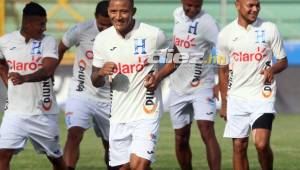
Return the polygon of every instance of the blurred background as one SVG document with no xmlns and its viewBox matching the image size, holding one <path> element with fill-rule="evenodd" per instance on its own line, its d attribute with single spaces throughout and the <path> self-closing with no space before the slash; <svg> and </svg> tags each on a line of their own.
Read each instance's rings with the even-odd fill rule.
<svg viewBox="0 0 300 170">
<path fill-rule="evenodd" d="M 289 64 L 289 68 L 275 78 L 278 80 L 277 111 L 287 113 L 300 113 L 300 92 L 299 88 L 300 84 L 300 7 L 300 0 L 261 0 L 261 6 L 260 17 L 276 23 L 285 42 L 285 46 L 288 56 Z M 37 0 L 37 2 L 44 6 L 48 14 L 47 33 L 55 36 L 59 41 L 67 29 L 71 26 L 79 22 L 94 18 L 94 13 L 97 1 L 93 0 Z M 172 13 L 174 9 L 180 5 L 180 0 L 135 0 L 135 4 L 137 8 L 136 18 L 142 21 L 159 27 L 164 30 L 171 40 L 173 22 Z M 0 0 L 0 35 L 19 29 L 21 22 L 22 10 L 25 3 L 30 2 L 25 0 Z M 204 0 L 203 9 L 215 18 L 221 28 L 236 18 L 236 12 L 234 4 L 235 0 Z M 67 96 L 68 88 L 72 71 L 72 67 L 74 55 L 73 50 L 70 50 L 65 56 L 61 65 L 56 72 L 55 83 L 55 89 L 57 93 L 58 103 L 63 104 Z M 1 103 L 5 102 L 5 89 L 1 86 Z"/>
</svg>

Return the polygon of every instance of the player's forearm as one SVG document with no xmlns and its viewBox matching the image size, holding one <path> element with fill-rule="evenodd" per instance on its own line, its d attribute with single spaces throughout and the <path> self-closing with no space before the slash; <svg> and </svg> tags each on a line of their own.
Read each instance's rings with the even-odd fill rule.
<svg viewBox="0 0 300 170">
<path fill-rule="evenodd" d="M 168 63 L 166 64 L 155 74 L 156 78 L 158 81 L 159 82 L 172 73 L 176 70 L 176 67 L 175 63 Z"/>
<path fill-rule="evenodd" d="M 91 79 L 93 86 L 97 87 L 101 87 L 104 86 L 105 82 L 105 76 L 103 76 L 99 75 L 100 68 L 93 67 L 93 70 L 91 75 Z"/>
<path fill-rule="evenodd" d="M 22 78 L 24 82 L 37 82 L 49 79 L 50 77 L 54 75 L 54 70 L 48 70 L 44 68 L 42 68 L 37 71 L 31 74 L 23 75 Z"/>
<path fill-rule="evenodd" d="M 218 72 L 219 80 L 219 87 L 221 95 L 222 103 L 225 102 L 227 102 L 227 96 L 228 84 L 228 80 L 229 70 L 228 66 L 223 66 L 225 67 L 219 68 Z"/>
<path fill-rule="evenodd" d="M 61 41 L 58 47 L 58 64 L 57 64 L 58 66 L 61 62 L 65 53 L 69 48 L 65 46 L 62 42 L 63 41 Z"/>
<path fill-rule="evenodd" d="M 6 87 L 7 87 L 8 79 L 8 66 L 6 64 L 2 64 L 1 62 L 0 67 L 0 75 L 3 82 Z"/>
<path fill-rule="evenodd" d="M 287 58 L 283 58 L 285 59 L 277 60 L 277 61 L 271 68 L 273 74 L 276 74 L 281 72 L 287 68 L 288 66 L 288 62 Z"/>
</svg>

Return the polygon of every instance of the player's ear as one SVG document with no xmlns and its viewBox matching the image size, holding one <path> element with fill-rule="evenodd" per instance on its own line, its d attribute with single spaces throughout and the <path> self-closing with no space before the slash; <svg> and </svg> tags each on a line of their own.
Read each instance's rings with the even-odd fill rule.
<svg viewBox="0 0 300 170">
<path fill-rule="evenodd" d="M 235 5 L 236 9 L 239 10 L 240 10 L 240 4 L 239 0 L 236 0 Z"/>
<path fill-rule="evenodd" d="M 137 10 L 136 7 L 133 7 L 133 14 L 132 12 L 133 16 L 134 16 Z"/>
</svg>

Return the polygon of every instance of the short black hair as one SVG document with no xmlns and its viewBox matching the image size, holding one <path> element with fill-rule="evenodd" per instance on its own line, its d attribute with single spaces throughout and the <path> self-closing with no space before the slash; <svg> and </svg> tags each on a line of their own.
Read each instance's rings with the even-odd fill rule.
<svg viewBox="0 0 300 170">
<path fill-rule="evenodd" d="M 109 3 L 109 1 L 108 0 L 105 0 L 101 1 L 97 4 L 95 14 L 95 16 L 100 15 L 104 17 L 109 17 L 108 14 L 108 10 L 107 10 Z"/>
<path fill-rule="evenodd" d="M 23 17 L 26 16 L 37 16 L 46 17 L 47 15 L 46 11 L 42 6 L 37 3 L 33 2 L 29 2 L 31 3 L 27 3 L 25 7 L 23 9 Z"/>
</svg>

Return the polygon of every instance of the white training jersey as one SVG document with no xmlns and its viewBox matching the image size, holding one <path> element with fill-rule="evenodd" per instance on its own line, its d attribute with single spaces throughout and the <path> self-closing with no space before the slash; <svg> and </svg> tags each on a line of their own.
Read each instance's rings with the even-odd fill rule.
<svg viewBox="0 0 300 170">
<path fill-rule="evenodd" d="M 182 55 L 182 62 L 175 72 L 170 75 L 170 88 L 180 94 L 185 94 L 194 92 L 197 90 L 205 88 L 212 88 L 215 83 L 215 75 L 213 59 L 211 55 L 211 50 L 216 44 L 218 34 L 219 30 L 217 25 L 214 19 L 208 14 L 202 10 L 199 14 L 192 19 L 185 15 L 183 8 L 179 7 L 173 13 L 174 17 L 173 40 L 173 44 L 177 47 L 179 51 Z"/>
<path fill-rule="evenodd" d="M 93 65 L 97 67 L 102 68 L 105 62 L 109 61 L 114 62 L 117 66 L 112 77 L 113 78 L 111 86 L 113 92 L 112 99 L 111 121 L 115 123 L 122 123 L 145 119 L 159 118 L 161 111 L 161 92 L 160 85 L 155 92 L 148 91 L 144 86 L 144 78 L 149 72 L 154 71 L 158 68 L 158 64 L 151 63 L 144 65 L 157 50 L 164 48 L 168 46 L 165 34 L 158 28 L 136 21 L 135 25 L 132 31 L 127 34 L 125 38 L 121 37 L 116 31 L 114 27 L 111 27 L 98 34 L 95 41 L 93 50 L 94 56 Z"/>
<path fill-rule="evenodd" d="M 43 58 L 48 57 L 58 59 L 58 55 L 57 46 L 56 40 L 52 37 L 48 36 L 44 36 L 42 40 L 38 40 L 30 39 L 28 43 L 25 42 L 25 38 L 20 34 L 20 31 L 16 31 L 11 33 L 7 34 L 0 38 L 0 59 L 5 59 L 8 64 L 9 68 L 9 72 L 16 72 L 22 75 L 25 75 L 33 73 L 37 71 L 41 68 Z M 47 80 L 38 82 L 26 82 L 20 85 L 14 85 L 9 79 L 8 84 L 8 101 L 5 112 L 6 114 L 27 115 L 53 114 L 57 114 L 59 110 L 57 105 L 55 96 L 53 90 L 53 82 L 51 77 Z"/>
<path fill-rule="evenodd" d="M 106 83 L 103 87 L 97 88 L 93 86 L 90 78 L 92 71 L 93 51 L 93 44 L 96 36 L 99 32 L 96 24 L 96 20 L 91 20 L 86 22 L 78 24 L 70 28 L 64 35 L 62 41 L 65 46 L 69 47 L 76 46 L 76 56 L 73 67 L 73 75 L 69 91 L 69 94 L 78 96 L 85 97 L 98 101 L 105 102 L 110 102 L 110 89 L 108 81 Z M 101 44 L 105 44 L 102 41 Z"/>
<path fill-rule="evenodd" d="M 225 27 L 219 34 L 217 49 L 218 57 L 224 59 L 225 62 L 221 65 L 225 65 L 229 64 L 229 82 L 228 97 L 232 97 L 236 99 L 242 100 L 265 101 L 274 101 L 276 94 L 276 82 L 268 83 L 264 83 L 264 76 L 260 72 L 272 66 L 273 62 L 273 55 L 277 59 L 282 59 L 287 56 L 283 47 L 283 42 L 277 29 L 275 24 L 263 20 L 259 18 L 246 29 L 238 24 L 237 19 Z"/>
</svg>

